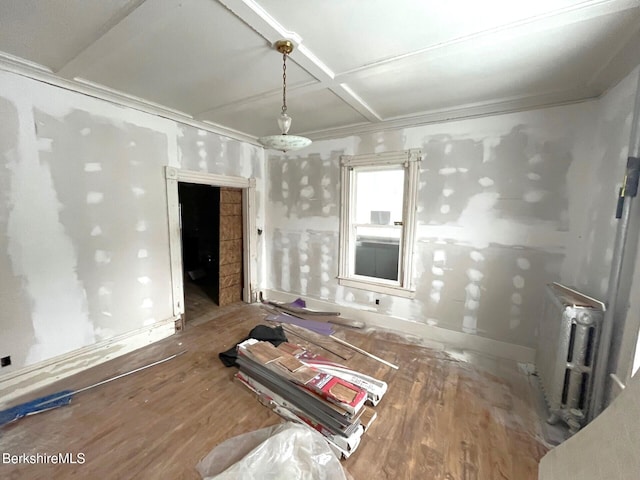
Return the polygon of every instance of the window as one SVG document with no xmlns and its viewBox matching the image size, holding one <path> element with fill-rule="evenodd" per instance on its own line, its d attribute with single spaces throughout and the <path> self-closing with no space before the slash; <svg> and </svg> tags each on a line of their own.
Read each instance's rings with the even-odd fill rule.
<svg viewBox="0 0 640 480">
<path fill-rule="evenodd" d="M 421 153 L 418 149 L 399 152 L 341 157 L 342 180 L 339 281 L 342 285 L 383 293 L 408 297 L 413 296 L 411 281 L 412 256 L 415 234 L 415 219 L 417 184 Z"/>
</svg>

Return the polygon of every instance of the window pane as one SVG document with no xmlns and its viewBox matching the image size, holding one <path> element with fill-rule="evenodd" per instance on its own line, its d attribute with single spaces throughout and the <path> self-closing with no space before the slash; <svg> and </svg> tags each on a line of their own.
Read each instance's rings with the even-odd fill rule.
<svg viewBox="0 0 640 480">
<path fill-rule="evenodd" d="M 355 169 L 355 204 L 354 208 L 355 216 L 355 257 L 354 274 L 393 281 L 398 281 L 400 242 L 402 234 L 404 175 L 404 168 L 400 166 L 393 166 L 382 169 Z"/>
<path fill-rule="evenodd" d="M 403 207 L 404 169 L 400 167 L 393 167 L 383 170 L 355 170 L 355 224 L 391 225 L 402 221 Z"/>
<path fill-rule="evenodd" d="M 399 233 L 401 229 L 396 227 L 395 231 L 398 235 L 398 238 L 373 236 L 367 235 L 367 231 L 372 230 L 365 227 L 356 227 L 355 266 L 355 274 L 365 276 L 396 281 L 398 280 L 399 246 Z"/>
</svg>

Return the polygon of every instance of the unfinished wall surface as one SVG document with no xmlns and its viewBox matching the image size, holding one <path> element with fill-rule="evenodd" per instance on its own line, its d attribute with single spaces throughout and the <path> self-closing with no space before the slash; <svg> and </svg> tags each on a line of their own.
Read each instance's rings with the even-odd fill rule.
<svg viewBox="0 0 640 480">
<path fill-rule="evenodd" d="M 153 324 L 173 317 L 164 165 L 218 174 L 258 177 L 258 190 L 262 188 L 263 153 L 260 149 L 185 125 L 55 87 L 9 73 L 0 72 L 0 304 L 2 308 L 0 319 L 0 356 L 11 355 L 12 365 L 2 369 L 1 375 Z"/>
<path fill-rule="evenodd" d="M 608 371 L 614 372 L 624 382 L 628 381 L 633 372 L 634 356 L 638 356 L 638 333 L 640 329 L 640 254 L 640 207 L 636 196 L 630 210 L 630 217 L 620 282 L 620 287 L 613 316 L 612 340 Z M 617 117 L 620 134 L 620 158 L 617 163 L 618 181 L 616 187 L 621 184 L 625 169 L 627 156 L 638 156 L 640 153 L 637 149 L 640 144 L 640 117 L 633 119 L 633 115 L 640 116 L 640 112 L 632 113 L 634 103 L 640 106 L 640 66 L 603 98 L 603 122 L 606 127 L 611 127 L 613 113 L 616 109 L 629 112 L 623 124 L 621 117 Z M 609 399 L 613 398 L 620 392 L 615 383 L 611 382 Z M 610 230 L 615 233 L 617 225 Z M 635 123 L 635 130 L 631 127 Z"/>
<path fill-rule="evenodd" d="M 398 325 L 393 317 L 534 348 L 537 322 L 547 282 L 568 280 L 575 270 L 577 260 L 568 253 L 574 246 L 568 241 L 583 232 L 588 194 L 579 183 L 589 178 L 592 161 L 590 153 L 598 109 L 597 101 L 579 104 L 412 128 L 315 143 L 299 155 L 268 155 L 267 223 L 269 288 L 388 315 L 390 329 Z M 361 154 L 403 150 L 420 147 L 425 157 L 420 168 L 417 220 L 418 224 L 413 269 L 414 299 L 406 299 L 340 286 L 337 281 L 339 212 L 339 157 L 343 154 Z"/>
<path fill-rule="evenodd" d="M 617 85 L 611 89 L 597 102 L 596 123 L 591 151 L 589 158 L 592 163 L 590 174 L 580 187 L 584 192 L 584 200 L 587 205 L 583 231 L 577 237 L 572 239 L 576 259 L 573 284 L 586 294 L 605 301 L 608 290 L 609 275 L 617 224 L 615 215 L 618 193 L 623 181 L 628 154 L 634 100 L 638 83 L 638 68 Z"/>
</svg>

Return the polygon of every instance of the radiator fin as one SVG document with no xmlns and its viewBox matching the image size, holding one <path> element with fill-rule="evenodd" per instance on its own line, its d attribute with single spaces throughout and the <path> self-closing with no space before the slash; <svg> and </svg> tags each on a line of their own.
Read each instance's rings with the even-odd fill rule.
<svg viewBox="0 0 640 480">
<path fill-rule="evenodd" d="M 592 391 L 592 370 L 597 360 L 596 356 L 604 312 L 604 304 L 562 285 L 555 283 L 547 286 L 542 318 L 540 320 L 538 346 L 536 354 L 536 369 L 552 417 L 563 419 L 587 418 Z"/>
</svg>

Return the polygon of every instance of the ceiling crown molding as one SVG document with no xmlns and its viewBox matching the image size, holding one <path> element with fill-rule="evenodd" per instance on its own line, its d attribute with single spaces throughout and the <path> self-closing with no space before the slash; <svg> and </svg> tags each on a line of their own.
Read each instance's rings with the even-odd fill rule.
<svg viewBox="0 0 640 480">
<path fill-rule="evenodd" d="M 0 71 L 4 71 L 22 76 L 54 86 L 110 102 L 114 104 L 127 107 L 174 121 L 236 140 L 259 146 L 257 138 L 248 134 L 216 124 L 212 122 L 198 120 L 185 113 L 130 95 L 78 78 L 71 80 L 60 77 L 46 67 L 0 52 Z"/>
</svg>

